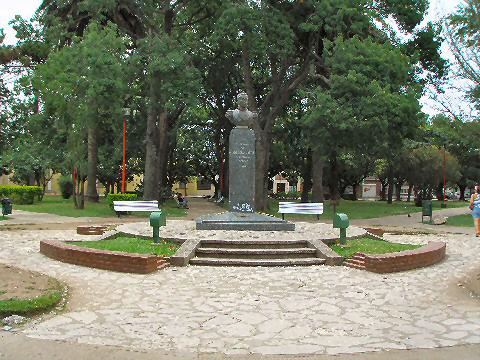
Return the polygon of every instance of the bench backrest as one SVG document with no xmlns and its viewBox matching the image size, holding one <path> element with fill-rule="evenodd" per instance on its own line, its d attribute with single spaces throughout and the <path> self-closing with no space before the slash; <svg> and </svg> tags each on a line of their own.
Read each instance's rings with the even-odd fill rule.
<svg viewBox="0 0 480 360">
<path fill-rule="evenodd" d="M 323 203 L 307 203 L 285 202 L 279 202 L 279 213 L 292 213 L 305 214 L 323 214 Z"/>
<path fill-rule="evenodd" d="M 158 205 L 158 201 L 154 200 L 156 201 L 115 201 L 113 202 L 114 206 L 114 210 L 118 212 L 137 211 L 158 211 L 159 209 Z"/>
</svg>

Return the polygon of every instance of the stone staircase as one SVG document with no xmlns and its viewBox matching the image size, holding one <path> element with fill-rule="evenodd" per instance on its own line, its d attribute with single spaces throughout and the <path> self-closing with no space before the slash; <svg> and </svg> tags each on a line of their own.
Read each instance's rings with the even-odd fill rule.
<svg viewBox="0 0 480 360">
<path fill-rule="evenodd" d="M 320 265 L 325 263 L 325 259 L 317 257 L 317 249 L 309 247 L 307 241 L 301 240 L 202 240 L 199 247 L 195 251 L 195 256 L 188 262 L 192 265 L 217 266 L 297 266 Z"/>
</svg>

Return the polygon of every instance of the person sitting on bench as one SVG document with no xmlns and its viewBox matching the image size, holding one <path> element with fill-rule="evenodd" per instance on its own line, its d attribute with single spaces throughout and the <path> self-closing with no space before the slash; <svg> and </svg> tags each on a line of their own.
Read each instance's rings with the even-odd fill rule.
<svg viewBox="0 0 480 360">
<path fill-rule="evenodd" d="M 181 193 L 177 193 L 177 203 L 179 207 L 184 208 L 188 208 L 188 201 Z"/>
</svg>

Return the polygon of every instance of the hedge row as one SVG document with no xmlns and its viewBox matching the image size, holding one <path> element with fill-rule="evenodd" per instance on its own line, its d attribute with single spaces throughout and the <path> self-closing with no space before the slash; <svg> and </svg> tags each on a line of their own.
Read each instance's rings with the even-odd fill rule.
<svg viewBox="0 0 480 360">
<path fill-rule="evenodd" d="M 42 188 L 37 186 L 0 186 L 0 198 L 8 198 L 12 199 L 13 203 L 18 204 L 33 204 L 35 196 L 42 194 Z"/>
<path fill-rule="evenodd" d="M 137 196 L 136 194 L 122 193 L 119 193 L 115 194 L 108 194 L 107 197 L 107 202 L 110 208 L 113 210 L 114 206 L 113 205 L 113 201 L 133 201 L 137 200 Z"/>
</svg>

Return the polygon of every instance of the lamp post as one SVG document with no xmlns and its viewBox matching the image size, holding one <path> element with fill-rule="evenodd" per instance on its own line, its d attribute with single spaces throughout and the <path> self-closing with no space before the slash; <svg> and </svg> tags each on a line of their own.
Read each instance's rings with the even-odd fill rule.
<svg viewBox="0 0 480 360">
<path fill-rule="evenodd" d="M 127 140 L 126 135 L 127 137 L 126 129 L 126 120 L 128 115 L 129 117 L 130 113 L 130 109 L 128 108 L 124 108 L 123 111 L 124 116 L 123 121 L 123 151 L 122 172 L 122 185 L 121 192 L 124 193 L 126 192 L 126 143 Z"/>
</svg>

